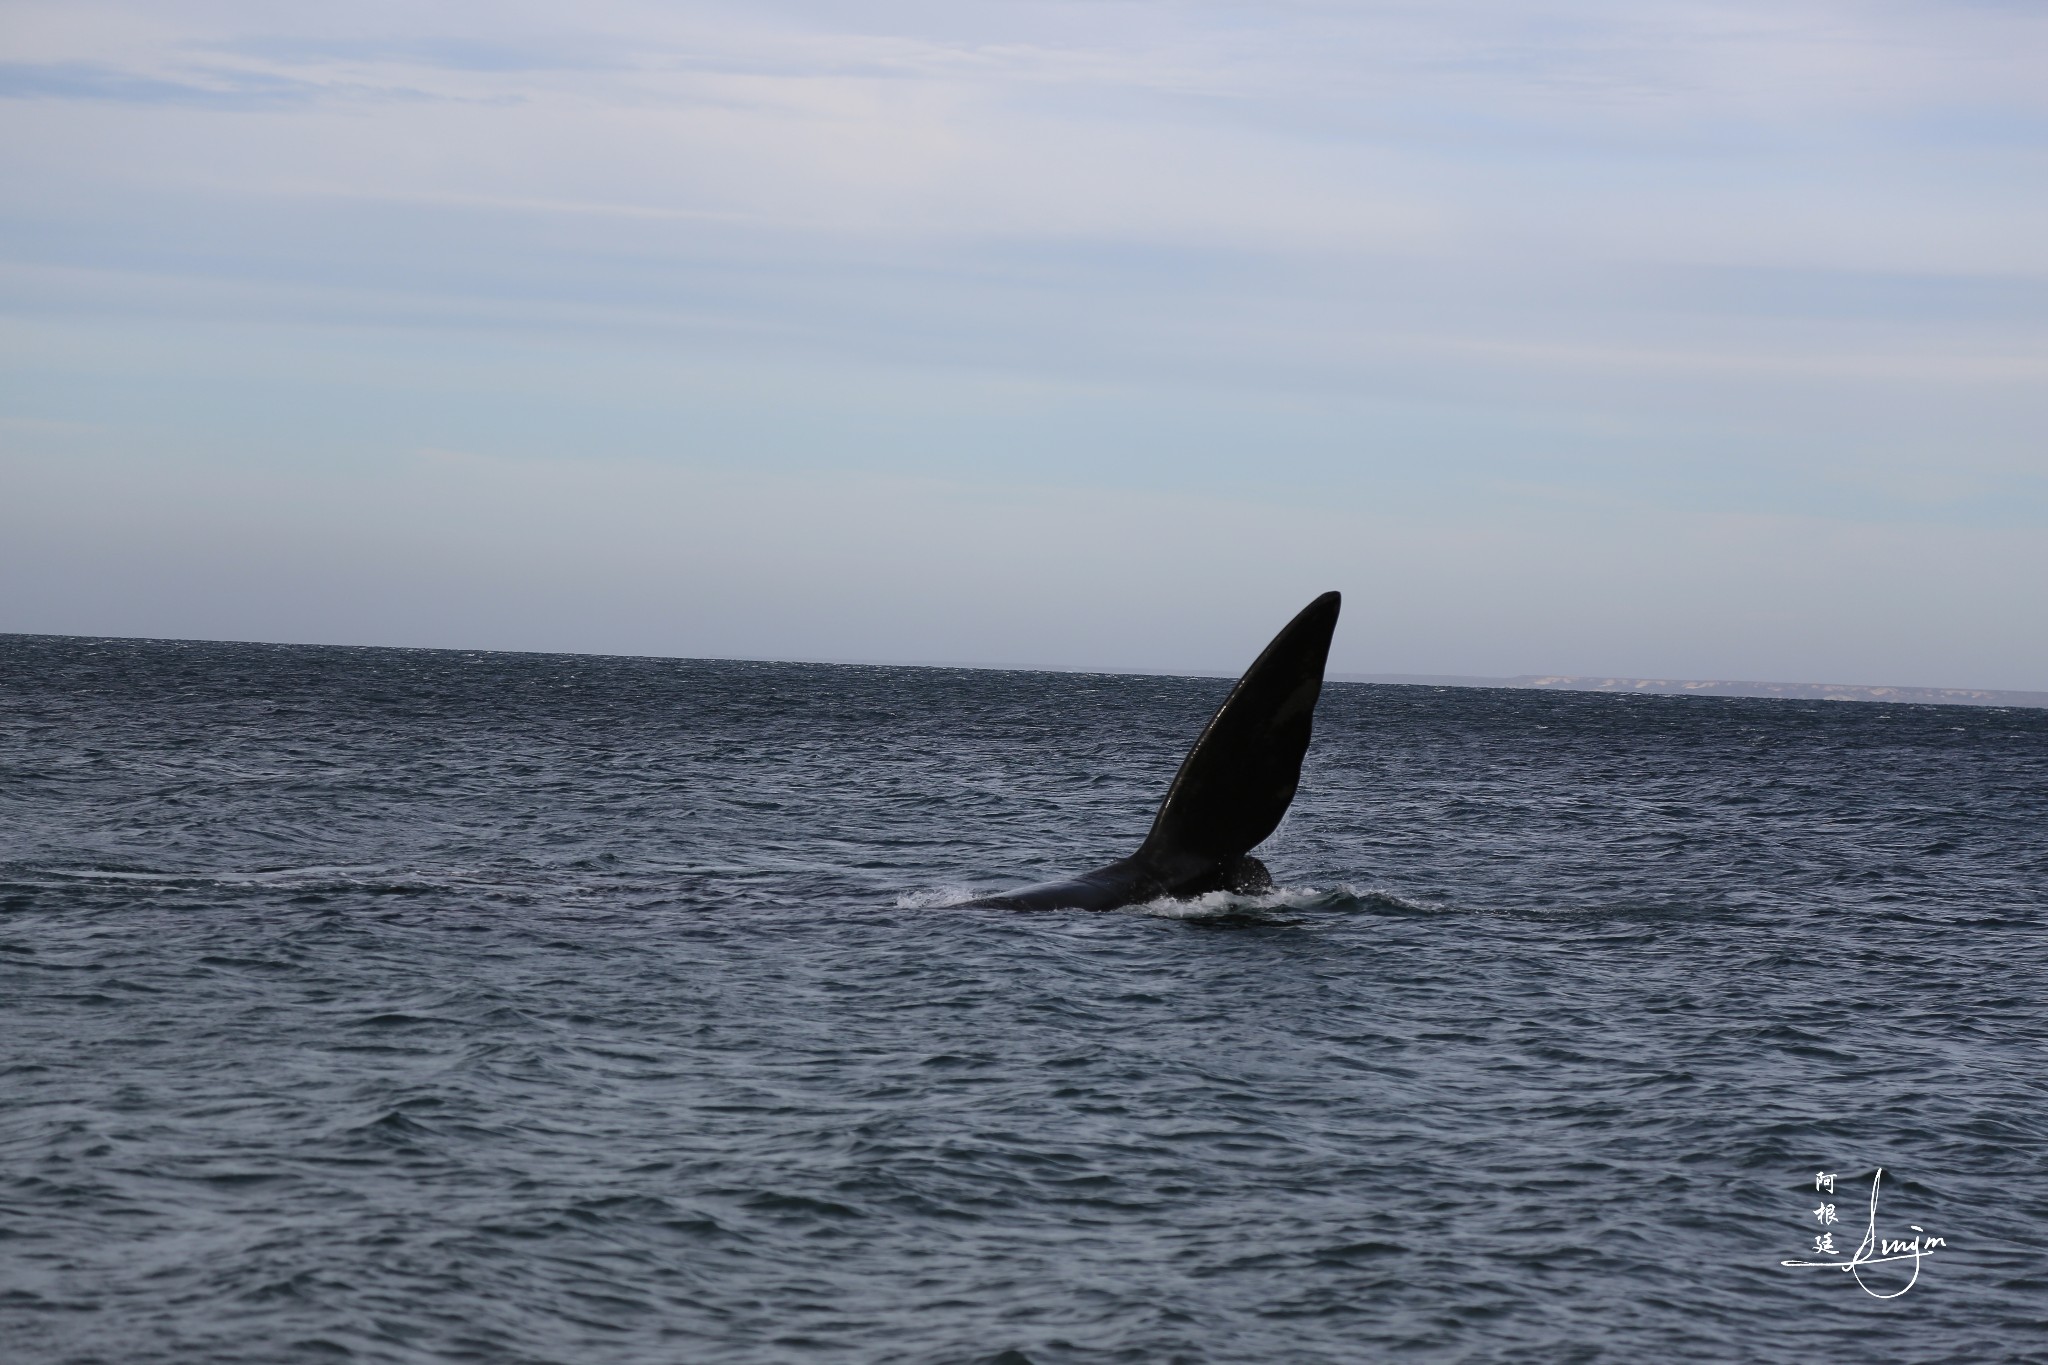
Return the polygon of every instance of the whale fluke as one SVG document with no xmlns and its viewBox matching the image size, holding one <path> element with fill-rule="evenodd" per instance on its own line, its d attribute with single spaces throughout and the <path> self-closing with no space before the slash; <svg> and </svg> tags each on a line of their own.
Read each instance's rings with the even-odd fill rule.
<svg viewBox="0 0 2048 1365">
<path fill-rule="evenodd" d="M 1020 909 L 1107 909 L 1164 897 L 1185 897 L 1216 890 L 1258 891 L 1271 885 L 1265 869 L 1249 852 L 1277 828 L 1296 792 L 1342 597 L 1332 590 L 1315 599 L 1279 632 L 1226 697 L 1181 765 L 1144 842 L 1132 856 L 1070 880 L 1029 886 L 968 903 L 975 906 Z"/>
</svg>

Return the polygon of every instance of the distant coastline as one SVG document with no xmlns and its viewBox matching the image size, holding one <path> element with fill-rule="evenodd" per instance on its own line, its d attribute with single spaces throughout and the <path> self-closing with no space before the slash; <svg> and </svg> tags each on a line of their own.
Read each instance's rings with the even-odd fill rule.
<svg viewBox="0 0 2048 1365">
<path fill-rule="evenodd" d="M 2048 692 L 1822 683 L 1816 684 L 1721 680 L 1690 680 L 1583 675 L 1525 675 L 1513 677 L 1484 677 L 1441 675 L 1331 673 L 1331 681 L 1388 684 L 1513 688 L 1524 689 L 1863 702 L 2048 708 Z"/>
</svg>

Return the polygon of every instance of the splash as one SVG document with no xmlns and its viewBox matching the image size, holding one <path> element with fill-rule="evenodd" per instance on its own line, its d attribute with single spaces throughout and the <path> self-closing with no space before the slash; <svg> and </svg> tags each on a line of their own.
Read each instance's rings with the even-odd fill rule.
<svg viewBox="0 0 2048 1365">
<path fill-rule="evenodd" d="M 955 907 L 974 899 L 983 893 L 974 888 L 953 884 L 935 888 L 910 890 L 898 896 L 893 903 L 896 909 L 917 910 Z"/>
</svg>

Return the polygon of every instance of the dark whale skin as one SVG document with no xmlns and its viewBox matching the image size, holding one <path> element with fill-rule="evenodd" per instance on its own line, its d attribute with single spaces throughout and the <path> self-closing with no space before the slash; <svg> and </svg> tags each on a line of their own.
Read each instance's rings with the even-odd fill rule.
<svg viewBox="0 0 2048 1365">
<path fill-rule="evenodd" d="M 968 906 L 1028 910 L 1065 909 L 1102 910 L 1167 898 L 1185 898 L 1217 890 L 1258 891 L 1272 886 L 1264 865 L 1248 854 L 1278 827 L 1296 792 L 1342 597 L 1334 590 L 1317 597 L 1273 638 L 1213 715 L 1176 774 L 1145 841 L 1133 855 L 1074 878 L 1028 886 L 967 902 Z"/>
</svg>

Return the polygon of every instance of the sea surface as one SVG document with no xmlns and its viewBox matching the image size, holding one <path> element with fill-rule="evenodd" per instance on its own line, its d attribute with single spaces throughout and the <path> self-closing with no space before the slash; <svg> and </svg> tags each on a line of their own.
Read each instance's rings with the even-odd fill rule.
<svg viewBox="0 0 2048 1365">
<path fill-rule="evenodd" d="M 1263 853 L 1280 891 L 1094 914 L 962 909 L 968 895 L 1087 869 L 1131 850 L 1226 680 L 0 636 L 0 1352 L 9 1362 L 1119 1362 L 2048 1360 L 2048 711 L 1331 684 L 1297 803 Z M 1781 1261 L 1854 1258 L 1880 1168 L 1879 1239 L 1942 1238 L 1918 1257 L 1844 1270 Z"/>
</svg>

